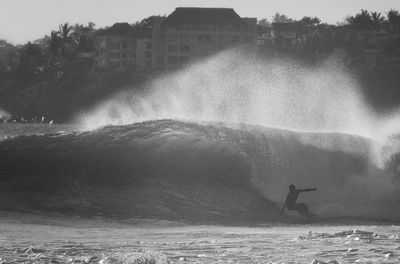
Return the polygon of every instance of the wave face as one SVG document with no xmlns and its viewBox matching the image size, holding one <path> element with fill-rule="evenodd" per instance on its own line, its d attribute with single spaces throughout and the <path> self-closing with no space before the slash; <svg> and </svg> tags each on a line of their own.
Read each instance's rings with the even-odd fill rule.
<svg viewBox="0 0 400 264">
<path fill-rule="evenodd" d="M 293 183 L 299 188 L 318 187 L 318 192 L 301 194 L 299 201 L 308 203 L 312 211 L 318 214 L 321 219 L 327 219 L 348 217 L 362 219 L 400 221 L 399 186 L 398 176 L 392 168 L 381 169 L 376 166 L 371 155 L 374 142 L 358 136 L 334 133 L 306 133 L 246 125 L 230 125 L 215 123 L 201 124 L 168 120 L 160 120 L 122 126 L 106 127 L 95 131 L 62 135 L 50 135 L 18 137 L 0 142 L 0 210 L 72 214 L 89 216 L 98 215 L 109 217 L 162 219 L 185 221 L 196 223 L 244 223 L 248 224 L 275 221 L 292 221 L 294 216 L 277 217 L 287 192 L 288 185 Z"/>
</svg>

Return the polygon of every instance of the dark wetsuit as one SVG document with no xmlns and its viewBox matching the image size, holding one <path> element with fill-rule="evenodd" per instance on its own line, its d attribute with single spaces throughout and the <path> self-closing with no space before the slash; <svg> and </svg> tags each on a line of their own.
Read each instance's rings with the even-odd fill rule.
<svg viewBox="0 0 400 264">
<path fill-rule="evenodd" d="M 283 209 L 283 211 L 286 206 L 288 210 L 294 210 L 299 211 L 299 213 L 303 215 L 307 215 L 309 214 L 307 205 L 303 203 L 296 203 L 296 201 L 298 197 L 301 192 L 315 191 L 316 189 L 312 188 L 314 189 L 298 189 L 290 190 L 290 191 L 286 198 L 285 205 Z"/>
</svg>

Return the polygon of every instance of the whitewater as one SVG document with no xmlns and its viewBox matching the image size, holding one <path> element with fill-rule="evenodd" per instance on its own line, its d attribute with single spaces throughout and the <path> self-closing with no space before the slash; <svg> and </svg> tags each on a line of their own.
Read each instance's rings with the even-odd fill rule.
<svg viewBox="0 0 400 264">
<path fill-rule="evenodd" d="M 128 88 L 76 116 L 74 129 L 49 127 L 45 128 L 28 127 L 11 129 L 12 124 L 0 124 L 0 185 L 1 257 L 5 262 L 36 263 L 265 263 L 342 263 L 399 263 L 400 183 L 400 142 L 397 110 L 382 114 L 373 112 L 363 97 L 356 78 L 335 55 L 315 67 L 307 66 L 290 61 L 266 60 L 238 51 L 228 51 L 151 81 L 139 92 Z M 307 203 L 319 219 L 313 223 L 292 212 L 279 215 L 290 183 L 302 188 L 316 187 L 319 191 L 300 195 L 299 201 Z"/>
</svg>

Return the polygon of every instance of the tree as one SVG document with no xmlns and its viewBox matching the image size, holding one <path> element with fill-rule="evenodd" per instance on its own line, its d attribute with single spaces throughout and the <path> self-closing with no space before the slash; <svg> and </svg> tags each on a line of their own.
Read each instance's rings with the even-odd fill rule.
<svg viewBox="0 0 400 264">
<path fill-rule="evenodd" d="M 263 27 L 269 27 L 271 24 L 268 20 L 267 18 L 262 18 L 261 20 L 257 21 L 257 24 Z"/>
<path fill-rule="evenodd" d="M 12 73 L 21 81 L 28 81 L 39 76 L 44 70 L 46 62 L 46 58 L 42 48 L 40 45 L 29 42 L 28 43 L 19 48 L 19 50 L 15 53 L 14 57 L 10 59 L 11 65 L 10 63 Z"/>
<path fill-rule="evenodd" d="M 391 9 L 385 14 L 387 14 L 387 18 L 388 20 L 392 31 L 396 31 L 400 29 L 400 15 L 398 11 L 393 9 Z"/>
<path fill-rule="evenodd" d="M 264 18 L 258 21 L 257 22 L 257 33 L 261 35 L 262 34 L 269 32 L 268 28 L 272 27 L 271 26 L 271 23 L 267 20 L 269 19 Z"/>
<path fill-rule="evenodd" d="M 292 22 L 293 20 L 289 18 L 285 15 L 283 14 L 277 13 L 273 16 L 272 21 L 275 23 L 283 23 Z"/>
<path fill-rule="evenodd" d="M 152 35 L 154 20 L 156 16 L 150 16 L 133 25 L 132 25 L 136 32 L 136 33 L 139 37 L 143 37 L 150 38 Z"/>
<path fill-rule="evenodd" d="M 72 57 L 76 54 L 76 51 L 78 44 L 74 38 L 73 37 L 74 32 L 72 26 L 70 26 L 68 22 L 65 23 L 60 25 L 59 28 L 58 35 L 60 39 L 61 43 L 60 52 L 61 57 L 66 60 Z"/>
<path fill-rule="evenodd" d="M 307 26 L 316 26 L 320 24 L 321 22 L 321 20 L 317 17 L 311 18 L 313 17 L 304 16 L 299 22 Z"/>
<path fill-rule="evenodd" d="M 381 14 L 380 12 L 371 12 L 371 16 L 372 24 L 375 28 L 379 28 L 381 25 L 385 20 L 385 19 Z"/>
<path fill-rule="evenodd" d="M 5 60 L 8 54 L 13 51 L 16 50 L 16 47 L 5 40 L 1 39 L 0 40 L 0 61 Z"/>
<path fill-rule="evenodd" d="M 62 77 L 67 73 L 73 71 L 79 46 L 79 42 L 76 38 L 74 29 L 79 30 L 77 29 L 84 26 L 76 23 L 75 26 L 70 26 L 68 22 L 63 24 L 59 25 L 59 31 L 52 31 L 50 35 L 46 37 L 47 42 L 45 51 L 46 55 L 46 72 L 49 77 L 54 78 L 58 80 Z"/>
<path fill-rule="evenodd" d="M 71 39 L 71 35 L 73 31 L 73 27 L 68 24 L 70 23 L 67 22 L 65 23 L 60 25 L 59 28 L 59 34 L 61 38 L 64 42 L 69 42 Z"/>
<path fill-rule="evenodd" d="M 48 40 L 48 45 L 50 53 L 53 57 L 56 57 L 59 53 L 59 51 L 61 47 L 61 39 L 59 33 L 60 32 L 52 31 Z"/>
<path fill-rule="evenodd" d="M 372 24 L 372 19 L 370 14 L 367 10 L 361 9 L 361 12 L 353 16 L 347 18 L 347 21 L 350 26 L 357 30 L 366 30 L 370 28 Z"/>
<path fill-rule="evenodd" d="M 88 22 L 88 26 L 87 26 L 90 30 L 94 30 L 96 25 L 94 22 Z"/>
</svg>

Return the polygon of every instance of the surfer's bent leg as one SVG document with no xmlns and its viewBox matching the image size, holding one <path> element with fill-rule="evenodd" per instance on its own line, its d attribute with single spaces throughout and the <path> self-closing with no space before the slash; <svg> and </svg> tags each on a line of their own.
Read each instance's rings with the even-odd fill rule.
<svg viewBox="0 0 400 264">
<path fill-rule="evenodd" d="M 303 203 L 299 203 L 298 205 L 297 203 L 297 207 L 296 205 L 298 211 L 302 214 L 304 215 L 308 214 L 308 205 Z"/>
</svg>

